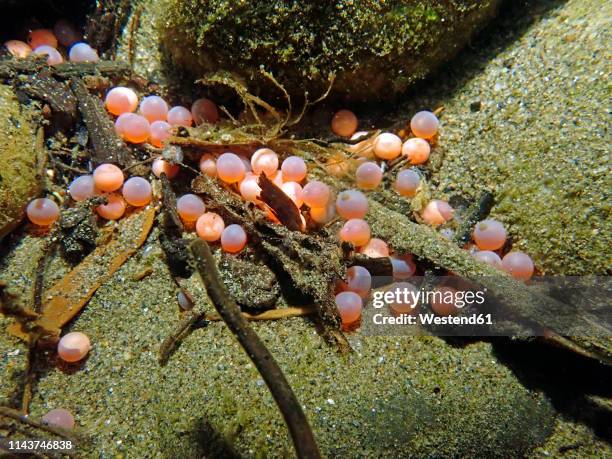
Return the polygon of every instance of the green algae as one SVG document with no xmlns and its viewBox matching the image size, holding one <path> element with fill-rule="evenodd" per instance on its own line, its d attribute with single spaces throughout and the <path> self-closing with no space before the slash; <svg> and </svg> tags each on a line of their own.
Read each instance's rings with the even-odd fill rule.
<svg viewBox="0 0 612 459">
<path fill-rule="evenodd" d="M 495 14 L 499 0 L 480 1 L 458 0 L 439 2 L 427 0 L 397 0 L 389 2 L 358 0 L 335 2 L 308 2 L 200 0 L 162 0 L 162 10 L 167 12 L 160 17 L 161 45 L 169 61 L 196 78 L 212 71 L 228 70 L 246 79 L 253 92 L 275 90 L 259 73 L 261 69 L 270 71 L 292 95 L 302 97 L 306 91 L 315 97 L 325 92 L 332 76 L 336 77 L 331 96 L 357 101 L 390 99 L 454 55 L 487 20 Z"/>
</svg>

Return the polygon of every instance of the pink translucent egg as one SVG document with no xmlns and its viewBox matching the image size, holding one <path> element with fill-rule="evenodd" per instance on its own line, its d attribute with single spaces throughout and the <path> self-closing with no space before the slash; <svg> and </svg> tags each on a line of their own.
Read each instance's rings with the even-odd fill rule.
<svg viewBox="0 0 612 459">
<path fill-rule="evenodd" d="M 132 177 L 125 182 L 122 189 L 122 193 L 125 200 L 130 205 L 138 207 L 146 206 L 151 200 L 151 196 L 152 192 L 150 183 L 145 179 L 141 177 Z"/>
<path fill-rule="evenodd" d="M 132 113 L 124 113 L 119 116 L 115 122 L 115 129 L 118 135 L 127 141 L 136 144 L 148 141 L 151 133 L 151 129 L 149 121 L 143 116 Z"/>
<path fill-rule="evenodd" d="M 476 244 L 480 250 L 496 250 L 501 248 L 506 243 L 507 233 L 502 223 L 496 220 L 488 219 L 477 223 L 473 232 L 473 237 Z"/>
<path fill-rule="evenodd" d="M 377 164 L 373 162 L 365 162 L 358 167 L 356 171 L 356 182 L 358 187 L 362 189 L 369 190 L 377 188 L 381 181 L 383 176 L 381 168 Z"/>
<path fill-rule="evenodd" d="M 110 193 L 105 195 L 108 201 L 107 204 L 103 204 L 97 207 L 96 208 L 96 212 L 103 218 L 107 220 L 117 220 L 123 216 L 125 212 L 126 208 L 126 203 L 122 196 L 117 193 Z"/>
<path fill-rule="evenodd" d="M 310 216 L 314 222 L 322 225 L 328 223 L 334 219 L 336 215 L 336 209 L 334 200 L 330 199 L 326 206 L 321 208 L 314 208 L 314 207 L 310 209 Z"/>
<path fill-rule="evenodd" d="M 177 126 L 190 127 L 193 123 L 193 118 L 190 110 L 185 107 L 181 106 L 176 106 L 171 108 L 168 112 L 167 117 L 167 122 L 172 126 Z"/>
<path fill-rule="evenodd" d="M 168 114 L 169 107 L 165 100 L 158 96 L 154 95 L 152 96 L 144 97 L 140 103 L 139 112 L 143 116 L 151 123 L 158 120 L 162 121 L 166 121 Z"/>
<path fill-rule="evenodd" d="M 73 180 L 68 189 L 69 193 L 73 200 L 78 201 L 82 201 L 90 198 L 96 195 L 97 191 L 94 180 L 93 175 L 84 175 L 80 176 Z"/>
<path fill-rule="evenodd" d="M 124 180 L 124 175 L 120 168 L 112 164 L 105 163 L 100 165 L 94 170 L 93 175 L 95 186 L 99 191 L 110 192 L 120 189 L 123 184 Z"/>
<path fill-rule="evenodd" d="M 492 251 L 487 250 L 483 250 L 474 253 L 474 257 L 481 261 L 491 265 L 499 269 L 502 267 L 502 261 L 498 254 Z"/>
<path fill-rule="evenodd" d="M 346 291 L 336 295 L 335 300 L 339 315 L 341 319 L 343 326 L 346 326 L 357 322 L 361 317 L 363 306 L 363 300 L 356 292 Z"/>
<path fill-rule="evenodd" d="M 244 164 L 238 155 L 228 152 L 219 156 L 216 162 L 216 168 L 219 178 L 226 183 L 233 183 L 238 182 L 245 177 L 246 169 Z"/>
<path fill-rule="evenodd" d="M 534 264 L 531 258 L 526 254 L 519 251 L 512 251 L 505 255 L 502 260 L 502 269 L 516 279 L 526 281 L 530 279 L 534 272 Z"/>
<path fill-rule="evenodd" d="M 3 44 L 7 49 L 11 55 L 20 58 L 25 58 L 29 56 L 32 52 L 31 47 L 27 43 L 17 40 L 9 40 Z"/>
<path fill-rule="evenodd" d="M 58 342 L 57 351 L 60 358 L 65 361 L 70 363 L 79 361 L 86 357 L 92 347 L 88 336 L 81 332 L 70 332 L 62 337 Z"/>
<path fill-rule="evenodd" d="M 54 48 L 50 46 L 46 45 L 42 45 L 35 48 L 34 49 L 33 53 L 37 55 L 46 55 L 47 57 L 46 63 L 51 66 L 60 64 L 63 62 L 63 58 L 61 54 Z"/>
<path fill-rule="evenodd" d="M 28 39 L 28 43 L 31 48 L 35 49 L 41 46 L 48 46 L 54 48 L 58 48 L 58 42 L 56 37 L 52 30 L 48 29 L 38 29 L 30 31 Z"/>
<path fill-rule="evenodd" d="M 253 173 L 249 172 L 245 174 L 245 178 L 240 182 L 239 189 L 240 193 L 242 197 L 245 201 L 254 202 L 258 200 L 261 190 L 258 184 L 258 176 Z"/>
<path fill-rule="evenodd" d="M 59 43 L 63 46 L 68 47 L 72 46 L 76 42 L 82 41 L 83 37 L 81 33 L 78 30 L 75 25 L 64 19 L 61 19 L 56 22 L 54 26 L 53 31 Z"/>
<path fill-rule="evenodd" d="M 165 140 L 171 136 L 171 125 L 164 121 L 158 120 L 151 123 L 150 128 L 150 136 L 149 140 L 152 145 L 159 148 L 163 146 Z"/>
<path fill-rule="evenodd" d="M 200 158 L 199 165 L 200 171 L 204 174 L 210 177 L 217 177 L 217 169 L 215 157 L 210 154 L 205 154 Z"/>
<path fill-rule="evenodd" d="M 258 175 L 264 172 L 269 177 L 273 177 L 277 172 L 279 165 L 278 155 L 272 150 L 268 148 L 260 148 L 253 153 L 250 162 L 254 173 Z"/>
<path fill-rule="evenodd" d="M 205 211 L 205 207 L 204 203 L 201 198 L 196 195 L 192 194 L 185 194 L 178 199 L 176 207 L 180 217 L 187 222 L 195 222 Z"/>
<path fill-rule="evenodd" d="M 361 158 L 371 158 L 374 156 L 373 147 L 373 141 L 369 138 L 353 145 L 350 145 L 348 149 L 357 156 Z M 350 140 L 355 140 L 367 134 L 367 131 L 361 131 L 357 132 L 351 136 Z"/>
<path fill-rule="evenodd" d="M 306 177 L 307 173 L 307 168 L 306 164 L 303 159 L 297 156 L 290 156 L 284 160 L 281 166 L 282 176 L 284 181 L 289 181 L 300 182 Z"/>
<path fill-rule="evenodd" d="M 69 55 L 69 60 L 76 63 L 83 62 L 99 62 L 99 57 L 97 51 L 92 48 L 91 46 L 86 43 L 76 43 L 70 48 Z"/>
<path fill-rule="evenodd" d="M 303 189 L 299 183 L 289 181 L 282 184 L 281 187 L 282 191 L 293 201 L 299 209 L 304 203 L 303 198 Z"/>
<path fill-rule="evenodd" d="M 399 280 L 403 280 L 413 276 L 416 270 L 416 266 L 413 260 L 412 255 L 408 254 L 403 255 L 394 255 L 390 257 L 392 265 L 393 274 L 393 278 Z"/>
<path fill-rule="evenodd" d="M 431 150 L 430 144 L 426 140 L 417 137 L 406 140 L 402 147 L 402 154 L 406 156 L 411 164 L 417 165 L 425 163 L 429 158 Z"/>
<path fill-rule="evenodd" d="M 371 234 L 370 228 L 368 224 L 364 219 L 354 218 L 346 221 L 340 232 L 340 236 L 341 240 L 351 243 L 358 247 L 366 245 L 369 242 Z"/>
<path fill-rule="evenodd" d="M 450 205 L 446 201 L 438 200 L 431 200 L 427 205 L 423 211 L 422 210 L 421 216 L 426 223 L 433 226 L 437 226 L 442 224 L 453 218 L 454 211 Z"/>
<path fill-rule="evenodd" d="M 282 171 L 278 170 L 274 175 L 272 178 L 272 182 L 277 186 L 280 188 L 284 182 Z"/>
<path fill-rule="evenodd" d="M 138 105 L 138 96 L 132 89 L 125 87 L 115 87 L 108 92 L 105 99 L 105 106 L 109 112 L 117 116 L 124 114 L 122 113 L 134 112 Z"/>
<path fill-rule="evenodd" d="M 459 310 L 455 305 L 455 301 L 458 291 L 452 287 L 442 286 L 434 289 L 430 305 L 433 311 L 439 316 L 451 316 L 457 314 Z"/>
<path fill-rule="evenodd" d="M 245 167 L 245 172 L 253 172 L 250 159 L 243 155 L 238 155 L 238 156 L 243 163 Z"/>
<path fill-rule="evenodd" d="M 336 208 L 337 212 L 342 218 L 347 220 L 356 218 L 360 219 L 364 218 L 368 210 L 368 202 L 366 196 L 358 190 L 350 189 L 351 190 L 346 190 L 339 193 L 336 202 Z"/>
<path fill-rule="evenodd" d="M 407 197 L 414 197 L 420 184 L 420 176 L 415 170 L 411 169 L 407 169 L 399 172 L 397 176 L 395 181 L 394 186 L 397 192 L 401 195 Z"/>
<path fill-rule="evenodd" d="M 231 224 L 224 229 L 221 235 L 221 243 L 223 250 L 232 253 L 236 253 L 242 250 L 245 246 L 247 241 L 247 237 L 246 233 L 243 228 L 239 225 L 235 224 Z"/>
<path fill-rule="evenodd" d="M 217 106 L 214 102 L 206 98 L 200 98 L 194 102 L 191 108 L 192 117 L 195 124 L 199 125 L 205 122 L 209 124 L 215 124 L 219 119 L 219 115 L 218 111 Z"/>
<path fill-rule="evenodd" d="M 375 138 L 373 145 L 373 150 L 375 155 L 381 159 L 390 160 L 397 158 L 401 154 L 402 146 L 402 141 L 397 135 L 390 133 L 382 133 Z"/>
<path fill-rule="evenodd" d="M 215 212 L 206 212 L 197 219 L 196 226 L 196 232 L 200 238 L 206 241 L 211 242 L 219 240 L 225 228 L 225 224 L 223 218 Z"/>
<path fill-rule="evenodd" d="M 419 291 L 413 284 L 406 282 L 396 282 L 388 289 L 394 293 L 393 298 L 388 304 L 392 312 L 397 315 L 410 314 L 416 311 L 418 304 L 414 301 L 415 297 L 414 295 Z"/>
<path fill-rule="evenodd" d="M 50 199 L 46 198 L 38 198 L 31 201 L 26 208 L 26 213 L 29 220 L 33 223 L 39 226 L 51 226 L 59 217 L 59 213 L 60 213 L 58 205 Z"/>
<path fill-rule="evenodd" d="M 310 181 L 304 186 L 303 191 L 303 199 L 304 203 L 310 207 L 321 208 L 325 207 L 328 203 L 330 199 L 331 193 L 329 186 L 322 182 L 318 181 Z"/>
<path fill-rule="evenodd" d="M 433 137 L 437 134 L 439 126 L 439 120 L 432 112 L 426 111 L 421 111 L 416 113 L 411 120 L 410 125 L 412 131 L 415 136 L 425 139 L 429 139 Z"/>
<path fill-rule="evenodd" d="M 50 426 L 57 427 L 69 430 L 73 429 L 75 425 L 75 421 L 74 417 L 70 411 L 60 408 L 56 408 L 51 410 L 43 416 L 41 420 L 45 424 Z"/>
<path fill-rule="evenodd" d="M 172 179 L 178 174 L 179 170 L 179 165 L 173 165 L 162 159 L 155 159 L 152 164 L 152 172 L 156 177 L 160 177 L 163 172 L 166 175 L 168 179 Z"/>
<path fill-rule="evenodd" d="M 348 290 L 356 293 L 363 298 L 367 297 L 371 289 L 372 279 L 370 272 L 365 268 L 361 266 L 353 266 L 347 270 L 347 288 Z"/>
<path fill-rule="evenodd" d="M 386 242 L 380 239 L 376 238 L 371 238 L 369 242 L 365 246 L 361 247 L 359 251 L 365 255 L 369 257 L 374 258 L 389 257 L 389 248 Z"/>
<path fill-rule="evenodd" d="M 358 120 L 354 113 L 348 110 L 340 110 L 334 114 L 331 123 L 331 129 L 333 133 L 339 136 L 345 137 L 349 137 L 354 134 L 358 126 Z"/>
</svg>

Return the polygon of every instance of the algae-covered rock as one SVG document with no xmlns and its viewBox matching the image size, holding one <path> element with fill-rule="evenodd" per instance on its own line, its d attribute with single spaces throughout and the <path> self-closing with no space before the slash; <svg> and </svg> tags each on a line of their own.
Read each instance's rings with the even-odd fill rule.
<svg viewBox="0 0 612 459">
<path fill-rule="evenodd" d="M 350 100 L 367 100 L 388 99 L 403 91 L 412 83 L 455 54 L 496 11 L 499 0 L 474 1 L 470 0 L 435 1 L 431 0 L 397 0 L 385 2 L 374 2 L 363 0 L 331 2 L 309 1 L 293 2 L 262 0 L 232 2 L 224 0 L 161 0 L 165 12 L 161 26 L 161 43 L 171 61 L 198 77 L 215 70 L 230 70 L 250 81 L 251 88 L 266 88 L 270 83 L 261 77 L 260 69 L 269 71 L 293 94 L 301 96 L 306 92 L 318 96 L 327 88 L 330 75 L 337 74 L 332 95 Z"/>
<path fill-rule="evenodd" d="M 1 131 L 0 140 L 0 240 L 17 225 L 23 217 L 26 203 L 38 194 L 39 190 L 36 165 L 37 159 L 37 153 L 42 147 L 42 136 L 37 133 L 37 129 L 32 122 L 31 114 L 26 111 L 18 102 L 12 88 L 0 84 L 0 127 Z"/>
</svg>

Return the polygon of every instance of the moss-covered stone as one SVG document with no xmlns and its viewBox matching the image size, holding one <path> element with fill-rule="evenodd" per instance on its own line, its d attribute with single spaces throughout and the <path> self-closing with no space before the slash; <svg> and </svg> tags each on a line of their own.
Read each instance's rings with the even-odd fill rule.
<svg viewBox="0 0 612 459">
<path fill-rule="evenodd" d="M 317 96 L 326 90 L 330 75 L 337 74 L 332 95 L 351 100 L 367 100 L 388 99 L 406 89 L 409 85 L 452 56 L 469 40 L 475 30 L 495 13 L 499 0 L 474 1 L 470 0 L 397 0 L 385 2 L 362 0 L 348 0 L 335 2 L 259 0 L 255 1 L 199 0 L 161 0 L 166 13 L 161 24 L 161 42 L 170 61 L 198 77 L 215 70 L 230 70 L 245 78 L 253 89 L 269 88 L 269 82 L 261 78 L 260 69 L 269 71 L 293 94 L 302 96 L 305 91 Z"/>
</svg>

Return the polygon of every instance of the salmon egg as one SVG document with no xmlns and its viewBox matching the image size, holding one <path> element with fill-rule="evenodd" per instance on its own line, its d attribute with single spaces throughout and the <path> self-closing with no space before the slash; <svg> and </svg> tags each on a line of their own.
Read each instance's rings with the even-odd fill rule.
<svg viewBox="0 0 612 459">
<path fill-rule="evenodd" d="M 150 183 L 145 179 L 141 177 L 132 177 L 125 182 L 122 189 L 123 197 L 128 204 L 138 207 L 146 206 L 151 200 L 151 196 L 152 192 Z"/>
<path fill-rule="evenodd" d="M 35 49 L 41 46 L 48 46 L 53 48 L 57 48 L 58 44 L 57 39 L 52 30 L 48 29 L 38 29 L 30 31 L 28 39 L 28 43 L 31 48 Z"/>
<path fill-rule="evenodd" d="M 474 257 L 479 260 L 491 265 L 492 266 L 501 269 L 502 265 L 502 261 L 498 254 L 492 251 L 486 250 L 481 250 L 483 251 L 478 251 L 474 253 Z"/>
<path fill-rule="evenodd" d="M 410 125 L 412 131 L 415 136 L 425 139 L 429 139 L 433 137 L 437 134 L 439 126 L 439 120 L 432 112 L 426 111 L 421 111 L 416 113 L 411 120 Z"/>
<path fill-rule="evenodd" d="M 369 190 L 375 189 L 379 185 L 382 180 L 383 175 L 380 167 L 376 163 L 372 162 L 365 162 L 358 167 L 356 171 L 356 182 L 358 187 L 362 189 Z"/>
<path fill-rule="evenodd" d="M 121 115 L 128 112 L 134 112 L 138 105 L 138 96 L 132 89 L 120 86 L 112 89 L 107 93 L 105 100 L 105 106 L 109 112 L 117 116 Z"/>
<path fill-rule="evenodd" d="M 337 213 L 345 220 L 356 218 L 360 219 L 364 218 L 368 210 L 368 202 L 366 197 L 362 192 L 352 189 L 339 192 L 336 202 L 336 207 Z"/>
<path fill-rule="evenodd" d="M 87 356 L 91 348 L 91 344 L 88 336 L 81 332 L 70 332 L 62 337 L 58 342 L 57 351 L 60 358 L 66 362 L 70 362 L 71 363 L 80 361 Z"/>
<path fill-rule="evenodd" d="M 185 107 L 181 106 L 176 106 L 171 108 L 168 112 L 167 117 L 167 122 L 172 126 L 177 126 L 190 127 L 193 123 L 193 118 L 190 110 Z"/>
<path fill-rule="evenodd" d="M 219 240 L 225 228 L 225 224 L 223 218 L 215 212 L 205 212 L 196 220 L 196 232 L 200 238 L 206 241 L 211 242 Z"/>
<path fill-rule="evenodd" d="M 203 154 L 199 162 L 199 167 L 201 172 L 206 175 L 210 177 L 217 177 L 217 170 L 215 158 L 210 154 Z"/>
<path fill-rule="evenodd" d="M 505 243 L 507 237 L 507 233 L 502 223 L 492 219 L 488 219 L 477 223 L 473 232 L 473 237 L 476 244 L 480 250 L 496 250 L 501 248 Z"/>
<path fill-rule="evenodd" d="M 221 243 L 223 250 L 232 253 L 236 253 L 240 251 L 245 247 L 247 240 L 247 236 L 244 230 L 240 225 L 236 224 L 231 224 L 225 228 L 222 232 L 221 237 Z"/>
<path fill-rule="evenodd" d="M 166 121 L 168 114 L 168 105 L 165 100 L 158 96 L 154 95 L 152 96 L 144 97 L 140 103 L 139 112 L 143 116 L 151 123 L 155 121 Z"/>
<path fill-rule="evenodd" d="M 404 255 L 394 255 L 390 257 L 390 260 L 392 265 L 393 277 L 394 279 L 403 280 L 413 276 L 416 270 L 416 266 L 414 262 L 411 254 L 406 254 Z"/>
<path fill-rule="evenodd" d="M 460 310 L 455 304 L 455 299 L 458 292 L 455 288 L 444 286 L 434 289 L 430 305 L 433 311 L 439 316 L 451 316 L 456 314 Z"/>
<path fill-rule="evenodd" d="M 363 158 L 371 158 L 374 156 L 373 149 L 373 143 L 371 138 L 367 139 L 359 142 L 359 143 L 349 146 L 348 149 L 357 156 Z M 367 131 L 361 131 L 357 132 L 351 136 L 350 140 L 355 140 L 367 134 Z"/>
<path fill-rule="evenodd" d="M 531 258 L 526 254 L 519 251 L 512 251 L 505 255 L 502 260 L 502 269 L 516 279 L 526 281 L 530 279 L 534 272 L 534 264 Z"/>
<path fill-rule="evenodd" d="M 218 111 L 217 106 L 214 102 L 206 98 L 200 98 L 194 102 L 191 108 L 192 117 L 195 124 L 199 125 L 205 122 L 209 124 L 215 124 L 219 119 L 219 115 Z"/>
<path fill-rule="evenodd" d="M 380 239 L 376 238 L 371 238 L 369 242 L 364 246 L 360 248 L 359 252 L 369 257 L 374 258 L 389 257 L 389 248 L 386 242 Z"/>
<path fill-rule="evenodd" d="M 157 120 L 150 124 L 150 136 L 149 140 L 152 145 L 159 148 L 163 146 L 165 140 L 171 136 L 171 125 L 165 121 Z"/>
<path fill-rule="evenodd" d="M 370 228 L 367 222 L 362 219 L 354 218 L 346 221 L 340 232 L 340 236 L 341 240 L 351 243 L 357 247 L 364 246 L 369 242 L 371 234 Z"/>
<path fill-rule="evenodd" d="M 216 168 L 219 178 L 226 183 L 233 183 L 238 182 L 245 177 L 246 170 L 245 165 L 238 155 L 228 152 L 219 156 L 216 162 Z"/>
<path fill-rule="evenodd" d="M 373 147 L 374 154 L 378 157 L 385 160 L 391 160 L 397 158 L 401 154 L 402 146 L 402 141 L 397 135 L 390 133 L 381 133 L 374 139 Z"/>
<path fill-rule="evenodd" d="M 142 116 L 132 113 L 124 113 L 119 116 L 115 122 L 115 129 L 118 135 L 127 141 L 135 144 L 147 142 L 151 133 L 150 122 Z"/>
<path fill-rule="evenodd" d="M 392 285 L 388 291 L 393 292 L 392 300 L 388 302 L 388 304 L 391 310 L 395 315 L 410 314 L 417 310 L 418 305 L 415 300 L 418 289 L 413 284 L 406 282 L 397 282 Z"/>
<path fill-rule="evenodd" d="M 326 224 L 335 218 L 336 212 L 335 201 L 330 199 L 326 206 L 319 208 L 310 208 L 310 216 L 315 223 L 322 224 Z"/>
<path fill-rule="evenodd" d="M 296 207 L 300 208 L 304 204 L 303 197 L 303 190 L 300 184 L 296 182 L 289 181 L 282 184 L 281 187 L 282 191 L 295 203 Z"/>
<path fill-rule="evenodd" d="M 325 207 L 329 201 L 331 193 L 329 186 L 322 182 L 318 181 L 310 181 L 304 186 L 303 191 L 303 199 L 304 203 L 310 207 L 321 208 Z"/>
<path fill-rule="evenodd" d="M 11 55 L 20 58 L 25 58 L 29 56 L 32 52 L 31 47 L 27 43 L 17 40 L 9 40 L 3 44 L 7 49 Z"/>
<path fill-rule="evenodd" d="M 340 110 L 334 114 L 331 123 L 331 129 L 333 133 L 339 136 L 345 137 L 349 137 L 354 134 L 358 126 L 358 120 L 354 113 L 348 110 Z"/>
<path fill-rule="evenodd" d="M 105 192 L 111 192 L 119 189 L 123 185 L 124 179 L 124 175 L 120 168 L 112 164 L 106 163 L 100 165 L 94 170 L 93 175 L 95 186 L 98 189 Z"/>
<path fill-rule="evenodd" d="M 39 226 L 50 226 L 58 219 L 60 211 L 58 205 L 50 199 L 46 198 L 38 198 L 31 201 L 26 208 L 26 213 L 29 220 L 33 223 Z"/>
<path fill-rule="evenodd" d="M 258 175 L 264 173 L 270 178 L 274 176 L 278 170 L 279 164 L 278 155 L 272 150 L 268 148 L 260 148 L 253 153 L 250 162 L 253 172 Z"/>
<path fill-rule="evenodd" d="M 63 46 L 68 48 L 77 42 L 82 41 L 83 37 L 74 24 L 71 23 L 65 19 L 61 19 L 56 22 L 54 26 L 53 31 L 59 43 Z"/>
<path fill-rule="evenodd" d="M 68 191 L 73 200 L 78 201 L 82 201 L 90 198 L 96 195 L 97 193 L 93 176 L 91 175 L 84 175 L 80 176 L 73 180 L 69 187 Z"/>
<path fill-rule="evenodd" d="M 420 176 L 415 170 L 411 169 L 407 169 L 400 171 L 397 175 L 396 180 L 394 186 L 397 192 L 401 195 L 407 197 L 414 197 L 420 184 Z"/>
<path fill-rule="evenodd" d="M 201 198 L 196 195 L 192 194 L 185 194 L 178 199 L 176 205 L 178 214 L 184 221 L 189 222 L 195 222 L 205 211 L 205 207 L 204 203 Z"/>
<path fill-rule="evenodd" d="M 361 266 L 352 266 L 347 271 L 347 288 L 348 290 L 356 293 L 363 298 L 367 297 L 371 289 L 372 279 L 370 272 L 365 268 Z"/>
<path fill-rule="evenodd" d="M 54 48 L 50 46 L 46 45 L 42 45 L 35 48 L 34 49 L 33 53 L 37 55 L 46 55 L 47 57 L 46 63 L 51 66 L 60 64 L 63 62 L 63 58 L 61 54 Z"/>
<path fill-rule="evenodd" d="M 438 200 L 431 200 L 427 205 L 423 211 L 422 210 L 421 216 L 426 223 L 433 226 L 437 226 L 442 224 L 453 218 L 454 211 L 450 205 L 446 201 Z"/>
<path fill-rule="evenodd" d="M 347 291 L 336 294 L 335 300 L 339 315 L 343 325 L 346 326 L 355 323 L 360 319 L 362 313 L 363 301 L 361 297 L 354 292 L 348 291 Z"/>
<path fill-rule="evenodd" d="M 429 158 L 431 150 L 430 144 L 425 140 L 419 137 L 406 140 L 402 147 L 402 154 L 406 156 L 411 164 L 416 165 L 425 163 Z"/>
<path fill-rule="evenodd" d="M 51 410 L 47 413 L 41 418 L 43 424 L 51 426 L 69 430 L 73 429 L 75 425 L 75 421 L 74 417 L 71 412 L 67 410 L 59 408 Z"/>
<path fill-rule="evenodd" d="M 125 212 L 126 208 L 126 203 L 122 196 L 117 193 L 104 194 L 108 201 L 108 203 L 96 207 L 96 212 L 103 218 L 107 220 L 117 220 L 123 216 Z"/>
<path fill-rule="evenodd" d="M 99 62 L 99 57 L 97 51 L 92 48 L 91 46 L 86 43 L 75 43 L 70 49 L 69 54 L 69 58 L 70 62 L 80 63 L 81 62 Z"/>
<path fill-rule="evenodd" d="M 157 159 L 153 160 L 152 167 L 152 171 L 155 176 L 159 178 L 163 172 L 169 180 L 173 178 L 178 174 L 180 168 L 178 165 L 174 165 L 162 159 Z"/>
<path fill-rule="evenodd" d="M 291 181 L 300 182 L 306 177 L 307 173 L 307 168 L 306 164 L 303 159 L 297 156 L 290 156 L 284 160 L 281 166 L 282 175 L 283 181 Z"/>
<path fill-rule="evenodd" d="M 258 176 L 250 172 L 247 172 L 244 179 L 240 182 L 239 189 L 241 195 L 244 200 L 250 202 L 254 202 L 258 200 L 261 190 L 260 186 L 258 184 Z"/>
</svg>

